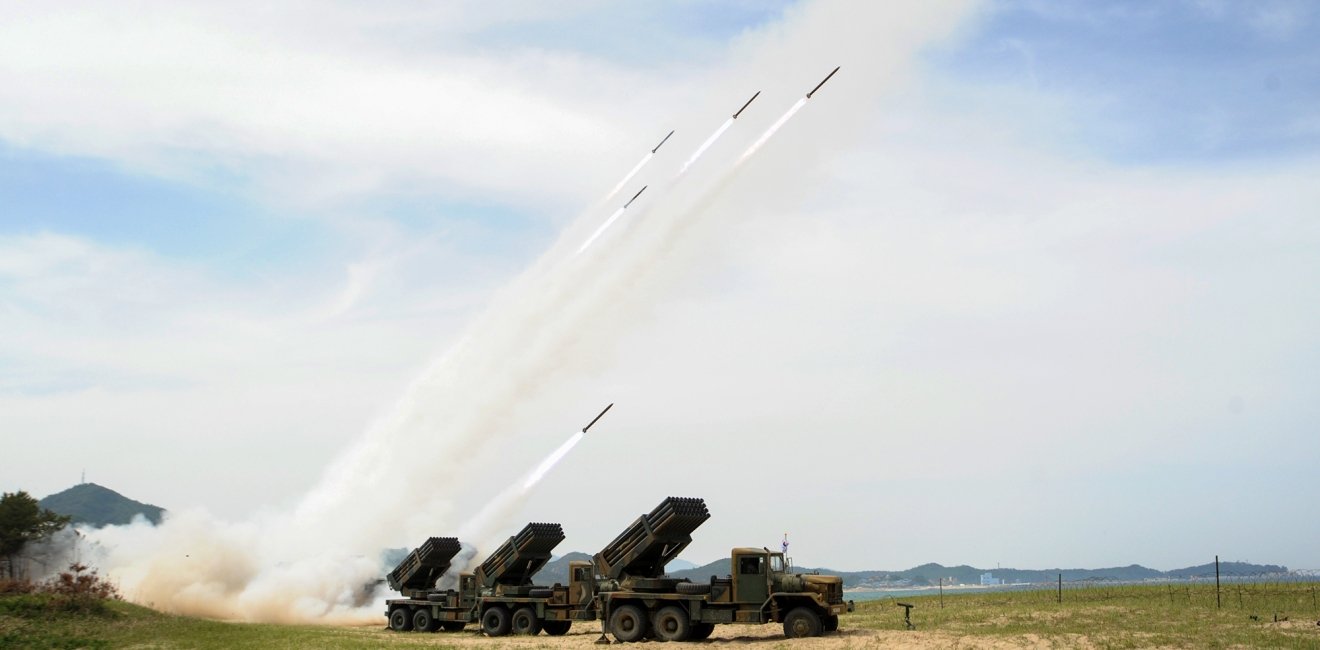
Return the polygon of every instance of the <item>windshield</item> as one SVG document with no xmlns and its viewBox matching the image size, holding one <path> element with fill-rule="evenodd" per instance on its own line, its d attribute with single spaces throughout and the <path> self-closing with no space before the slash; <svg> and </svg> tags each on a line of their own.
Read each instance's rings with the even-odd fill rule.
<svg viewBox="0 0 1320 650">
<path fill-rule="evenodd" d="M 772 554 L 770 557 L 770 567 L 772 572 L 783 572 L 785 571 L 783 554 Z"/>
</svg>

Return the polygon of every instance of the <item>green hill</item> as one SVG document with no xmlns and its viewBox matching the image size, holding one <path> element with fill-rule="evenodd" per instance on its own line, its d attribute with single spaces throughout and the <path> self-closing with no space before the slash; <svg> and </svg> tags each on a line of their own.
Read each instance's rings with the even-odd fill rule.
<svg viewBox="0 0 1320 650">
<path fill-rule="evenodd" d="M 130 523 L 134 516 L 141 514 L 153 524 L 159 524 L 164 510 L 158 506 L 142 503 L 128 498 L 114 491 L 94 483 L 83 483 L 58 493 L 47 496 L 38 502 L 42 507 L 63 515 L 71 515 L 73 523 L 81 523 L 99 527 L 110 525 L 122 525 Z"/>
</svg>

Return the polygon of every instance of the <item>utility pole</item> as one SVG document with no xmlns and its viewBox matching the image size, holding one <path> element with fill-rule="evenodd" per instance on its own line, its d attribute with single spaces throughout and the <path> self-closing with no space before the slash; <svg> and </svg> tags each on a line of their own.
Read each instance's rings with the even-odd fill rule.
<svg viewBox="0 0 1320 650">
<path fill-rule="evenodd" d="M 1216 583 L 1216 595 L 1217 609 L 1221 608 L 1220 581 L 1220 567 L 1218 554 L 1215 557 Z"/>
</svg>

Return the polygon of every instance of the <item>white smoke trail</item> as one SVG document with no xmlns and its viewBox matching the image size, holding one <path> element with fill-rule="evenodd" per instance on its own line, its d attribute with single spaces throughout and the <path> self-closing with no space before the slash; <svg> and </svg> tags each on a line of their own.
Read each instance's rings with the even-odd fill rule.
<svg viewBox="0 0 1320 650">
<path fill-rule="evenodd" d="M 472 568 L 483 554 L 501 541 L 498 533 L 521 508 L 531 491 L 584 437 L 584 432 L 578 431 L 547 456 L 519 482 L 511 484 L 484 505 L 473 518 L 469 519 L 458 531 L 458 537 L 465 549 L 452 560 L 451 566 L 438 582 L 441 588 L 456 584 L 459 574 Z"/>
<path fill-rule="evenodd" d="M 620 207 L 582 244 L 576 252 L 575 255 L 582 253 L 614 223 L 624 212 L 625 208 Z"/>
<path fill-rule="evenodd" d="M 577 432 L 558 448 L 545 458 L 527 478 L 523 485 L 522 490 L 524 494 L 542 480 L 546 474 L 566 456 L 584 437 L 584 432 Z"/>
<path fill-rule="evenodd" d="M 753 143 L 739 158 L 735 164 L 740 165 L 746 160 L 756 153 L 768 140 L 806 104 L 808 98 L 804 97 L 799 100 L 782 116 Z"/>
<path fill-rule="evenodd" d="M 632 178 L 637 175 L 640 171 L 655 155 L 653 151 L 649 151 L 623 178 L 597 205 L 606 203 L 615 197 Z"/>
<path fill-rule="evenodd" d="M 734 118 L 729 118 L 705 141 L 703 142 L 693 154 L 682 166 L 678 174 L 680 176 L 686 172 L 731 126 L 734 122 Z"/>
<path fill-rule="evenodd" d="M 559 368 L 581 342 L 581 331 L 603 305 L 621 301 L 632 285 L 727 187 L 741 166 L 728 166 L 693 203 L 648 221 L 649 237 L 637 240 L 607 274 L 590 264 L 543 264 L 519 280 L 469 332 L 410 387 L 396 407 L 330 468 L 321 482 L 292 513 L 272 513 L 241 524 L 220 521 L 200 511 L 186 511 L 168 517 L 159 530 L 148 526 L 110 527 L 89 535 L 102 551 L 101 562 L 130 599 L 172 612 L 251 621 L 342 623 L 378 623 L 384 592 L 372 588 L 388 568 L 381 565 L 380 550 L 444 531 L 455 493 L 475 471 L 466 460 L 498 436 L 502 415 L 531 387 Z M 521 505 L 527 494 L 582 438 L 576 433 L 527 476 L 497 495 L 459 531 L 477 549 L 487 547 Z M 742 156 L 751 157 L 793 111 Z"/>
<path fill-rule="evenodd" d="M 700 145 L 683 165 L 675 178 L 681 177 L 731 126 L 734 122 L 734 118 L 729 118 L 710 136 Z M 597 228 L 577 250 L 574 255 L 579 255 L 586 250 L 619 218 L 624 214 L 626 207 L 616 210 L 602 225 Z M 626 182 L 651 158 L 648 154 L 625 178 L 610 194 L 608 198 L 613 197 Z"/>
<path fill-rule="evenodd" d="M 380 549 L 405 544 L 446 529 L 455 494 L 475 471 L 466 460 L 499 436 L 502 415 L 532 387 L 560 369 L 581 343 L 581 332 L 603 305 L 619 302 L 632 286 L 728 185 L 741 165 L 731 165 L 692 203 L 648 221 L 648 236 L 635 241 L 606 274 L 592 264 L 541 264 L 519 280 L 467 334 L 412 385 L 392 411 L 342 456 L 292 513 L 271 513 L 240 524 L 220 521 L 202 512 L 186 511 L 168 517 L 159 529 L 141 526 L 102 529 L 91 536 L 102 551 L 101 562 L 129 598 L 167 611 L 229 619 L 284 622 L 378 623 L 384 593 L 372 588 L 388 568 L 381 565 Z M 527 476 L 498 495 L 459 531 L 476 549 L 490 545 L 532 489 L 582 438 L 576 433 Z M 743 156 L 747 159 L 778 130 L 774 128 Z"/>
</svg>

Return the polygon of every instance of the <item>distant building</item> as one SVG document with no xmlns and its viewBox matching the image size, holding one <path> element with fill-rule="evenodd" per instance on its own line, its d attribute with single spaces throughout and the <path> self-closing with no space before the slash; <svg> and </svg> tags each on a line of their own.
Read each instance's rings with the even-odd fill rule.
<svg viewBox="0 0 1320 650">
<path fill-rule="evenodd" d="M 992 572 L 986 572 L 981 575 L 980 580 L 980 584 L 983 586 L 994 586 L 1003 584 L 1002 579 L 993 577 Z"/>
</svg>

